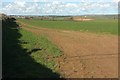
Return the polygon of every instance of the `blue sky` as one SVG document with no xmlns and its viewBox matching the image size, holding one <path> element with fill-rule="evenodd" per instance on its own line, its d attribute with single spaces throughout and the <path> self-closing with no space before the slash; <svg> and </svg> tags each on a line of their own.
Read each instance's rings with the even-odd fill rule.
<svg viewBox="0 0 120 80">
<path fill-rule="evenodd" d="M 12 15 L 10 14 L 17 15 L 82 15 L 99 14 L 118 14 L 118 1 L 120 1 L 120 0 L 3 0 L 2 3 L 2 5 L 0 5 L 0 12 L 7 13 L 5 14 Z"/>
<path fill-rule="evenodd" d="M 81 2 L 85 1 L 94 2 L 116 2 L 120 0 L 58 0 L 56 1 L 69 2 Z M 45 1 L 52 2 L 56 0 L 23 0 L 27 2 L 31 2 L 38 1 L 38 2 Z M 2 0 L 2 2 L 14 2 L 16 0 Z"/>
</svg>

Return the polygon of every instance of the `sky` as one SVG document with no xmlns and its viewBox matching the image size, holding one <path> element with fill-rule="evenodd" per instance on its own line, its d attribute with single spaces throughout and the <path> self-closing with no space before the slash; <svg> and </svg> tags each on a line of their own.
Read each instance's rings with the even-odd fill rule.
<svg viewBox="0 0 120 80">
<path fill-rule="evenodd" d="M 8 15 L 86 15 L 103 14 L 118 14 L 118 3 L 120 0 L 2 0 L 2 1 L 0 0 L 0 3 L 3 3 L 1 4 L 0 5 L 0 12 L 4 13 Z"/>
</svg>

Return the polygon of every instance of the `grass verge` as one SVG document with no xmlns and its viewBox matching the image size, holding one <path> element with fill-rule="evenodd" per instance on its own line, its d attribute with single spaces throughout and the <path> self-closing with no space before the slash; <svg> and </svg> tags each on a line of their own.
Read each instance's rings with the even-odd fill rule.
<svg viewBox="0 0 120 80">
<path fill-rule="evenodd" d="M 31 56 L 36 62 L 46 66 L 51 69 L 54 70 L 55 70 L 56 65 L 55 61 L 50 58 L 54 57 L 57 57 L 61 55 L 62 54 L 60 50 L 61 49 L 57 49 L 59 48 L 50 41 L 49 40 L 48 38 L 43 35 L 35 35 L 32 33 L 23 29 L 20 29 L 20 33 L 23 35 L 20 39 L 20 41 L 24 41 L 22 42 L 24 43 L 20 45 L 25 49 L 27 49 L 27 52 L 30 53 Z M 26 43 L 28 44 L 23 44 L 25 43 Z"/>
<path fill-rule="evenodd" d="M 30 32 L 27 31 L 23 29 L 19 29 L 19 25 L 13 20 L 11 19 L 7 19 L 2 21 L 2 37 L 3 35 L 2 42 L 2 75 L 3 79 L 6 78 L 59 78 L 60 76 L 57 71 L 56 68 L 57 64 L 56 66 L 55 60 L 51 57 L 56 57 L 61 55 L 61 53 L 57 46 L 52 43 L 44 36 L 39 36 L 35 35 Z"/>
</svg>

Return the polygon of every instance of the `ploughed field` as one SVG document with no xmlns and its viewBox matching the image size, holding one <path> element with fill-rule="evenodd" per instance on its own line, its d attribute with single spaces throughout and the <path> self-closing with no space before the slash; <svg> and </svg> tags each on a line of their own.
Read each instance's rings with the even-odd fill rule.
<svg viewBox="0 0 120 80">
<path fill-rule="evenodd" d="M 118 25 L 117 20 L 109 19 L 101 19 L 90 21 L 79 22 L 73 21 L 48 21 L 36 19 L 18 19 L 18 21 L 17 21 L 21 27 L 21 28 L 30 32 L 34 35 L 38 35 L 36 36 L 43 35 L 47 37 L 47 38 L 59 48 L 62 53 L 62 55 L 55 57 L 48 57 L 54 59 L 55 61 L 57 66 L 56 67 L 57 72 L 61 74 L 61 76 L 68 78 L 87 78 L 91 77 L 100 78 L 114 78 L 118 77 Z"/>
</svg>

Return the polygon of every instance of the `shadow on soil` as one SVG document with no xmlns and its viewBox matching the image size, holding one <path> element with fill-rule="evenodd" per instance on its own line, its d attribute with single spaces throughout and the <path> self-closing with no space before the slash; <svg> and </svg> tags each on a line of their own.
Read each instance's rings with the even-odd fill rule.
<svg viewBox="0 0 120 80">
<path fill-rule="evenodd" d="M 36 62 L 35 61 L 30 55 L 31 52 L 34 52 L 42 49 L 33 49 L 32 51 L 28 52 L 20 46 L 21 42 L 20 43 L 19 39 L 22 35 L 19 32 L 19 25 L 16 24 L 18 23 L 16 23 L 14 18 L 8 18 L 4 20 L 2 20 L 2 36 L 3 34 L 2 41 L 3 41 L 2 44 L 2 48 L 3 52 L 2 57 L 2 64 L 3 70 L 2 74 L 3 78 L 59 78 L 60 76 L 60 75 L 54 72 L 48 68 L 43 65 L 40 64 Z M 27 44 L 26 42 L 25 44 Z"/>
</svg>

